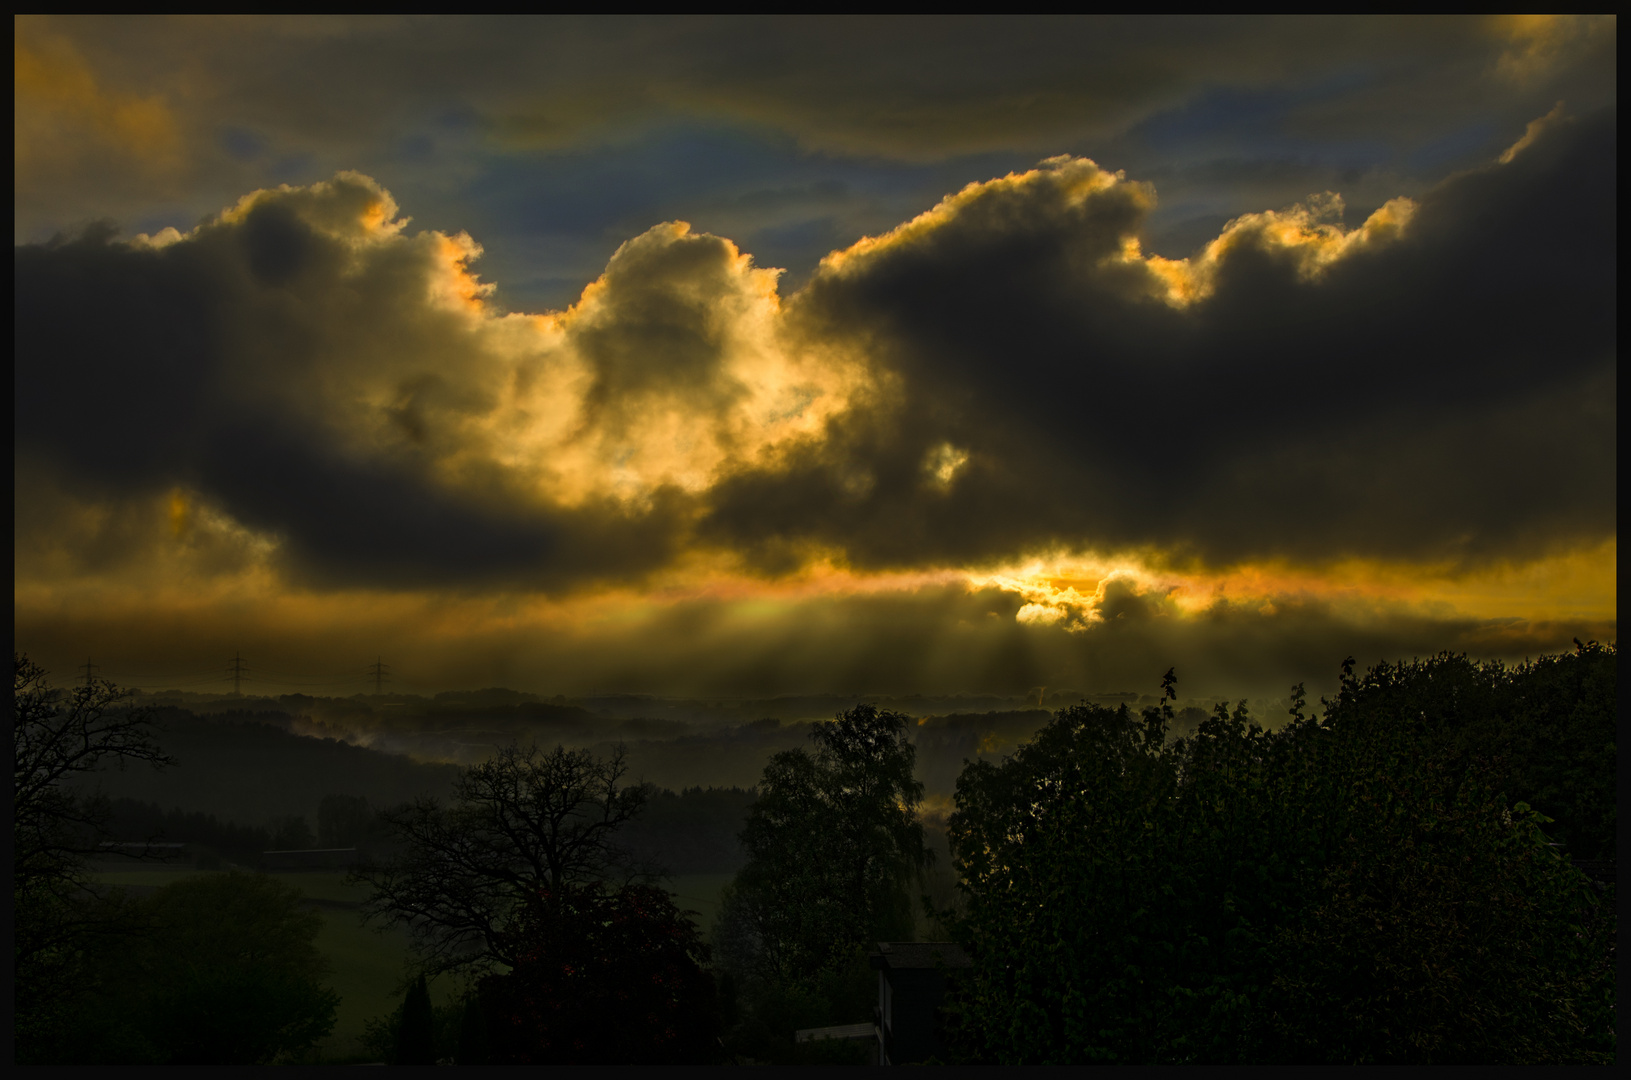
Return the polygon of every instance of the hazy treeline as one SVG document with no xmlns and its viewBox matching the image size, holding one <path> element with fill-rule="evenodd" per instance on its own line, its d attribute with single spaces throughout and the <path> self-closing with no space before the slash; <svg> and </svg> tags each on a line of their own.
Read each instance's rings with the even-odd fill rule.
<svg viewBox="0 0 1631 1080">
<path fill-rule="evenodd" d="M 394 807 L 376 807 L 364 796 L 331 794 L 319 801 L 314 828 L 306 817 L 291 814 L 256 826 L 222 819 L 212 813 L 185 810 L 127 798 L 109 800 L 104 830 L 117 843 L 163 842 L 196 846 L 195 857 L 206 860 L 212 855 L 253 866 L 264 851 L 361 846 L 367 854 L 389 847 L 389 834 L 379 822 L 379 811 Z M 739 834 L 757 794 L 752 789 L 695 787 L 678 792 L 665 789 L 653 790 L 641 816 L 621 830 L 619 842 L 639 865 L 654 866 L 673 874 L 732 873 L 743 863 Z"/>
<path fill-rule="evenodd" d="M 642 814 L 623 830 L 619 840 L 637 860 L 660 866 L 671 873 L 727 873 L 737 871 L 744 861 L 739 836 L 758 793 L 755 789 L 693 787 L 677 792 L 665 789 L 654 792 L 647 802 Z"/>
<path fill-rule="evenodd" d="M 738 722 L 736 703 L 718 703 L 733 719 L 729 724 L 695 721 L 710 704 L 646 698 L 601 699 L 628 711 L 673 709 L 687 717 L 612 716 L 514 691 L 493 689 L 435 696 L 228 698 L 188 695 L 189 705 L 163 705 L 154 712 L 166 746 L 179 763 L 162 776 L 110 770 L 95 774 L 104 794 L 219 815 L 240 823 L 263 824 L 283 816 L 310 816 L 323 795 L 340 792 L 362 795 L 380 807 L 425 794 L 445 796 L 459 765 L 477 764 L 511 741 L 590 749 L 604 756 L 621 743 L 638 778 L 667 789 L 753 787 L 767 759 L 806 742 L 813 721 L 765 715 Z M 949 796 L 964 761 L 1001 756 L 1040 728 L 1052 713 L 1038 707 L 903 714 L 915 717 L 907 736 L 917 745 L 919 772 L 930 795 Z M 795 715 L 827 699 L 795 698 L 753 703 Z M 1179 710 L 1178 730 L 1191 729 L 1206 712 L 1193 706 Z M 918 707 L 955 704 L 963 699 L 911 699 Z M 144 695 L 137 702 L 180 700 L 180 695 Z M 1139 698 L 1130 693 L 1097 695 L 1102 702 Z M 1046 699 L 1082 701 L 1080 693 L 1062 692 Z"/>
<path fill-rule="evenodd" d="M 282 817 L 313 817 L 323 797 L 338 792 L 366 797 L 374 806 L 389 806 L 425 794 L 445 796 L 458 769 L 454 766 L 420 761 L 337 740 L 297 736 L 288 729 L 289 716 L 236 712 L 203 717 L 177 707 L 159 710 L 153 723 L 159 739 L 177 764 L 163 771 L 104 769 L 88 777 L 108 797 L 123 797 L 191 812 L 210 813 L 241 824 L 265 824 Z"/>
<path fill-rule="evenodd" d="M 196 811 L 191 812 L 127 798 L 110 800 L 105 829 L 114 841 L 122 843 L 161 842 L 192 844 L 236 859 L 250 859 L 274 847 L 279 836 L 278 832 L 266 826 L 244 825 L 218 819 L 217 815 Z"/>
</svg>

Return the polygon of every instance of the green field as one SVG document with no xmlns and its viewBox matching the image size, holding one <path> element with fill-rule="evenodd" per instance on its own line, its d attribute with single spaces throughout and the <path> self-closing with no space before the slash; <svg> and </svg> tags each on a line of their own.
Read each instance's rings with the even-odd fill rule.
<svg viewBox="0 0 1631 1080">
<path fill-rule="evenodd" d="M 366 1022 L 390 1012 L 399 1000 L 408 958 L 408 938 L 405 929 L 381 933 L 361 924 L 356 911 L 331 907 L 318 907 L 323 923 L 316 944 L 334 965 L 330 984 L 341 996 L 336 1028 L 319 1046 L 319 1057 L 326 1062 L 360 1061 L 366 1056 L 361 1041 Z M 720 892 L 733 876 L 726 873 L 676 876 L 668 885 L 681 909 L 696 911 L 699 924 L 706 935 L 718 913 Z M 277 879 L 294 886 L 313 899 L 335 902 L 358 902 L 366 896 L 366 888 L 346 884 L 344 872 L 291 872 L 274 874 Z M 204 872 L 190 868 L 100 871 L 91 875 L 102 883 L 145 890 L 162 886 Z M 432 1000 L 441 1005 L 457 995 L 460 988 L 450 976 L 431 984 Z"/>
</svg>

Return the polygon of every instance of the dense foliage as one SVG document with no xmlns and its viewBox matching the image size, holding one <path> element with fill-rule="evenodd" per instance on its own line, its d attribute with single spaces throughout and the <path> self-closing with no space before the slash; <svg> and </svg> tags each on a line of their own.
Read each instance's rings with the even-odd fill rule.
<svg viewBox="0 0 1631 1080">
<path fill-rule="evenodd" d="M 1305 716 L 1298 691 L 1290 724 L 1272 733 L 1224 705 L 1190 737 L 1168 741 L 1172 699 L 1139 715 L 1088 705 L 1065 710 L 1029 744 L 1001 764 L 973 762 L 960 777 L 950 835 L 967 902 L 955 930 L 977 960 L 950 1010 L 955 1037 L 969 1059 L 1000 1062 L 1530 1063 L 1607 1061 L 1613 1058 L 1614 906 L 1547 839 L 1552 820 L 1522 800 L 1541 802 L 1588 852 L 1613 828 L 1614 647 L 1582 646 L 1576 653 L 1514 668 L 1448 656 L 1345 674 L 1340 695 L 1317 720 Z"/>
<path fill-rule="evenodd" d="M 1615 1053 L 1614 887 L 1587 878 L 1576 863 L 1611 883 L 1616 830 L 1617 648 L 1593 644 L 1515 667 L 1451 656 L 1344 671 L 1339 695 L 1313 716 L 1296 687 L 1289 722 L 1271 731 L 1223 703 L 1202 723 L 1177 712 L 1171 672 L 1162 705 L 1141 712 L 1084 705 L 1060 712 L 1011 758 L 965 765 L 948 831 L 962 902 L 940 916 L 974 957 L 947 1009 L 949 1043 L 967 1060 L 1002 1063 L 1610 1063 Z M 363 795 L 325 797 L 314 837 L 303 817 L 252 830 L 144 803 L 86 799 L 72 781 L 113 760 L 167 764 L 144 715 L 110 684 L 51 691 L 38 668 L 16 657 L 14 851 L 18 1060 L 26 1062 L 218 1064 L 299 1061 L 333 1025 L 337 1002 L 315 943 L 319 921 L 293 890 L 261 875 L 205 874 L 137 899 L 94 885 L 82 860 L 103 839 L 181 839 L 229 851 L 367 841 L 384 860 L 360 871 L 376 887 L 371 911 L 414 928 L 427 970 L 472 968 L 474 992 L 435 1008 L 422 978 L 369 1040 L 396 1063 L 708 1063 L 723 1057 L 785 1063 L 856 1050 L 855 1044 L 795 1045 L 794 1029 L 867 1020 L 877 988 L 864 954 L 873 940 L 910 938 L 927 855 L 908 718 L 861 705 L 812 730 L 813 747 L 776 754 L 755 791 L 694 789 L 675 795 L 628 782 L 622 755 L 512 747 L 459 775 L 451 806 L 428 798 L 379 816 Z M 716 922 L 714 957 L 665 891 L 629 882 L 671 850 L 710 865 L 745 859 Z M 632 836 L 627 826 L 655 802 L 657 822 Z M 739 852 L 721 838 L 742 817 Z"/>
<path fill-rule="evenodd" d="M 914 927 L 913 890 L 930 858 L 917 812 L 924 790 L 914 774 L 915 750 L 908 736 L 908 717 L 861 704 L 812 729 L 813 753 L 798 747 L 775 755 L 766 767 L 740 840 L 747 860 L 725 897 L 715 934 L 723 965 L 744 991 L 749 1054 L 770 1054 L 769 1042 L 790 1044 L 794 1028 L 869 1019 L 877 983 L 864 958 L 873 941 L 909 938 Z"/>
<path fill-rule="evenodd" d="M 72 1038 L 55 1059 L 62 1062 L 125 1064 L 252 1064 L 296 1060 L 333 1029 L 339 998 L 326 984 L 330 966 L 315 945 L 322 918 L 304 905 L 300 891 L 266 876 L 233 872 L 189 877 L 165 887 L 150 898 L 130 903 L 139 932 L 122 939 L 107 939 L 91 953 Z"/>
<path fill-rule="evenodd" d="M 475 999 L 486 1018 L 485 1043 L 491 1064 L 704 1064 L 719 1060 L 721 1018 L 706 947 L 694 922 L 676 907 L 667 892 L 650 886 L 630 885 L 614 891 L 592 883 L 535 890 L 506 934 L 505 953 L 513 959 L 510 972 L 483 977 Z"/>
<path fill-rule="evenodd" d="M 766 768 L 740 841 L 748 860 L 734 883 L 738 901 L 747 910 L 759 969 L 781 975 L 819 970 L 843 958 L 853 946 L 879 938 L 910 933 L 913 903 L 908 888 L 929 858 L 916 812 L 924 790 L 913 774 L 915 751 L 907 736 L 908 717 L 862 704 L 812 729 L 813 753 L 798 748 L 775 755 Z"/>
</svg>

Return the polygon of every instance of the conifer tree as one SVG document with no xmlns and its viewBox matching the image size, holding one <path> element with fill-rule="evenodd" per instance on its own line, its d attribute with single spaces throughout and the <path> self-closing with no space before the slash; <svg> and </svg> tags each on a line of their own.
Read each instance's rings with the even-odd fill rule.
<svg viewBox="0 0 1631 1080">
<path fill-rule="evenodd" d="M 405 999 L 398 1030 L 393 1065 L 435 1065 L 434 1028 L 434 1015 L 424 975 L 420 975 L 410 988 Z"/>
</svg>

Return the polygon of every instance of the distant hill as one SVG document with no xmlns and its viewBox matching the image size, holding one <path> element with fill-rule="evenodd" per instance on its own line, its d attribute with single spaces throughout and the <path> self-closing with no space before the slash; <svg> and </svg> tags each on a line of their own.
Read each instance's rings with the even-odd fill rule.
<svg viewBox="0 0 1631 1080">
<path fill-rule="evenodd" d="M 129 798 L 189 812 L 213 813 L 221 819 L 256 826 L 291 814 L 314 820 L 319 802 L 328 794 L 362 795 L 377 807 L 394 805 L 424 793 L 446 797 L 458 772 L 457 766 L 418 762 L 408 757 L 330 739 L 301 736 L 288 730 L 292 718 L 280 713 L 227 713 L 202 717 L 180 708 L 160 709 L 157 719 L 159 743 L 179 764 L 162 772 L 142 767 L 104 770 L 90 775 L 106 796 Z"/>
</svg>

